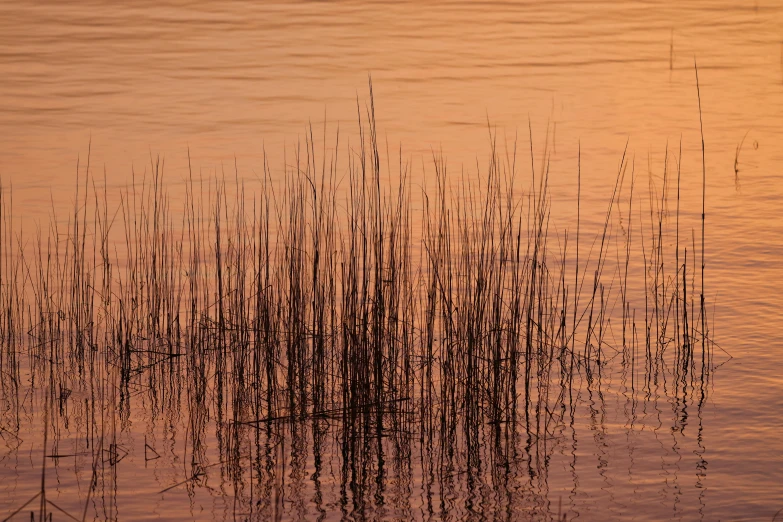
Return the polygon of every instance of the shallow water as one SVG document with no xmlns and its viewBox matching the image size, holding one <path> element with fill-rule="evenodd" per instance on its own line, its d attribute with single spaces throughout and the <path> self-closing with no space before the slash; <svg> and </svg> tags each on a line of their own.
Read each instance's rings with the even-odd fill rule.
<svg viewBox="0 0 783 522">
<path fill-rule="evenodd" d="M 472 175 L 489 157 L 488 122 L 496 131 L 502 149 L 517 136 L 520 176 L 528 173 L 528 122 L 538 165 L 545 150 L 549 152 L 553 215 L 573 231 L 578 152 L 581 148 L 583 214 L 591 235 L 599 231 L 625 144 L 644 191 L 649 177 L 659 186 L 667 147 L 672 159 L 682 141 L 683 201 L 698 242 L 701 180 L 701 155 L 694 59 L 698 65 L 707 165 L 707 294 L 714 311 L 712 338 L 734 358 L 713 372 L 704 402 L 698 393 L 690 397 L 686 422 L 668 390 L 648 387 L 640 398 L 623 391 L 621 374 L 606 375 L 606 390 L 580 386 L 573 401 L 579 421 L 542 462 L 531 459 L 522 439 L 518 464 L 503 478 L 490 466 L 469 485 L 457 471 L 453 484 L 439 475 L 429 479 L 420 448 L 388 475 L 386 517 L 465 519 L 480 511 L 490 518 L 567 515 L 568 519 L 693 519 L 770 520 L 783 506 L 782 383 L 780 379 L 783 221 L 779 211 L 783 196 L 783 6 L 772 2 L 561 2 L 440 2 L 430 5 L 400 2 L 203 2 L 51 3 L 9 1 L 0 4 L 0 173 L 4 186 L 13 185 L 14 219 L 28 231 L 47 224 L 52 207 L 63 224 L 72 206 L 78 159 L 83 176 L 87 157 L 100 187 L 105 176 L 112 204 L 119 204 L 119 190 L 150 169 L 150 156 L 164 156 L 167 187 L 174 201 L 183 200 L 189 150 L 194 171 L 206 177 L 224 174 L 244 180 L 250 192 L 259 186 L 265 150 L 273 173 L 280 173 L 312 122 L 317 149 L 333 147 L 339 124 L 342 147 L 358 143 L 357 102 L 364 112 L 370 74 L 382 143 L 388 140 L 392 165 L 401 146 L 415 184 L 430 185 L 432 151 L 443 151 L 452 174 Z M 107 458 L 115 475 L 89 517 L 131 519 L 244 518 L 222 471 L 160 494 L 191 475 L 187 401 L 180 397 L 164 408 L 139 390 L 135 406 L 116 429 L 125 458 Z M 340 503 L 339 469 L 324 470 L 320 485 L 313 478 L 313 433 L 286 425 L 278 435 L 258 446 L 286 456 L 265 472 L 261 497 L 281 518 L 314 517 L 322 508 L 331 519 L 356 512 Z M 21 392 L 20 432 L 0 432 L 0 515 L 11 512 L 40 490 L 42 447 L 41 390 L 28 386 Z M 71 513 L 83 511 L 92 457 L 52 458 L 47 477 L 50 498 Z M 68 429 L 57 436 L 70 455 L 88 421 L 79 406 L 92 392 L 73 389 Z M 326 435 L 322 453 L 339 463 L 337 441 Z M 222 460 L 215 441 L 205 449 L 213 464 Z M 161 458 L 144 460 L 145 437 Z M 493 462 L 492 450 L 484 446 L 481 462 Z M 494 491 L 506 479 L 506 499 Z M 303 460 L 292 458 L 292 449 L 302 449 Z"/>
</svg>

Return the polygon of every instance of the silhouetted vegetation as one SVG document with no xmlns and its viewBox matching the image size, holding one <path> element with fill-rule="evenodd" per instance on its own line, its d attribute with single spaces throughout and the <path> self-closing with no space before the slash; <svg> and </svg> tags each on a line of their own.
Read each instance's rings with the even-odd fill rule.
<svg viewBox="0 0 783 522">
<path fill-rule="evenodd" d="M 111 519 L 117 507 L 95 498 L 111 496 L 112 470 L 127 454 L 117 437 L 129 424 L 133 401 L 143 400 L 153 411 L 187 418 L 185 479 L 166 488 L 193 487 L 213 468 L 231 485 L 235 511 L 253 519 L 280 516 L 279 480 L 312 481 L 318 493 L 311 501 L 319 513 L 338 510 L 353 517 L 384 516 L 384 497 L 407 499 L 414 481 L 430 504 L 420 509 L 445 519 L 457 501 L 466 512 L 481 511 L 478 488 L 486 481 L 499 488 L 491 509 L 503 518 L 522 511 L 533 518 L 567 518 L 550 500 L 546 484 L 549 459 L 558 443 L 573 434 L 579 389 L 588 393 L 596 426 L 607 385 L 627 398 L 631 420 L 639 402 L 664 393 L 672 406 L 672 429 L 683 429 L 688 400 L 702 406 L 714 360 L 704 300 L 704 242 L 698 251 L 696 234 L 680 230 L 680 158 L 667 158 L 661 186 L 650 185 L 647 202 L 640 195 L 633 163 L 623 154 L 599 234 L 586 242 L 582 213 L 580 164 L 577 230 L 556 232 L 552 223 L 548 151 L 536 158 L 531 137 L 529 178 L 523 191 L 517 150 L 499 154 L 493 138 L 491 160 L 479 177 L 454 182 L 443 159 L 434 154 L 430 167 L 437 190 L 419 193 L 401 156 L 398 170 L 382 164 L 372 104 L 360 113 L 361 141 L 350 150 L 348 165 L 337 165 L 341 145 L 318 155 L 311 132 L 282 179 L 265 166 L 260 191 L 249 195 L 239 180 L 188 178 L 183 207 L 174 208 L 166 191 L 161 163 L 153 163 L 150 178 L 135 180 L 122 193 L 119 208 L 109 208 L 107 192 L 90 175 L 77 181 L 74 209 L 65 226 L 54 215 L 47 229 L 23 238 L 13 220 L 11 193 L 0 194 L 0 366 L 4 411 L 0 430 L 13 438 L 26 389 L 44 390 L 41 492 L 19 510 L 38 504 L 39 516 L 65 513 L 47 497 L 46 466 L 57 455 L 59 426 L 75 415 L 84 426 L 81 441 L 64 453 L 85 455 L 92 461 L 88 500 L 77 520 L 94 511 Z M 327 505 L 320 494 L 327 462 L 340 494 L 338 503 Z M 675 176 L 667 168 L 676 162 L 676 209 L 672 215 L 668 199 Z M 602 383 L 608 368 L 621 368 L 621 383 Z M 510 477 L 522 474 L 530 481 L 528 488 L 509 488 Z M 145 439 L 145 461 L 160 458 L 159 451 Z M 461 501 L 454 500 L 454 488 L 464 488 Z M 291 505 L 292 518 L 304 514 Z"/>
</svg>

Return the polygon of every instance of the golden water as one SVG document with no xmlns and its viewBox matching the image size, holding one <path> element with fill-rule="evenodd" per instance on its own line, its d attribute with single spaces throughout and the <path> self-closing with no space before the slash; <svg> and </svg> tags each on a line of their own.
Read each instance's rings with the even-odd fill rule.
<svg viewBox="0 0 783 522">
<path fill-rule="evenodd" d="M 382 141 L 411 161 L 414 181 L 423 184 L 433 149 L 448 158 L 451 173 L 473 175 L 489 154 L 489 124 L 503 144 L 518 143 L 520 164 L 528 165 L 529 124 L 536 153 L 551 152 L 553 206 L 572 224 L 578 151 L 580 147 L 587 221 L 601 221 L 626 141 L 640 180 L 659 182 L 665 152 L 683 147 L 684 198 L 691 213 L 700 212 L 701 149 L 694 61 L 698 64 L 706 150 L 708 292 L 714 305 L 713 338 L 734 357 L 716 372 L 699 427 L 692 420 L 679 440 L 660 411 L 647 411 L 638 433 L 627 429 L 623 404 L 610 402 L 601 433 L 586 425 L 580 439 L 575 470 L 566 458 L 553 460 L 548 489 L 552 507 L 589 521 L 609 518 L 770 520 L 783 506 L 782 378 L 780 372 L 783 281 L 783 5 L 775 1 L 631 2 L 284 2 L 46 2 L 4 1 L 0 6 L 0 180 L 13 188 L 15 219 L 29 229 L 71 208 L 78 163 L 83 177 L 89 149 L 92 176 L 115 192 L 150 169 L 150 157 L 165 157 L 166 181 L 173 198 L 181 197 L 190 153 L 192 168 L 202 176 L 237 175 L 252 189 L 260 177 L 266 152 L 273 172 L 280 172 L 312 122 L 316 143 L 331 148 L 339 125 L 342 143 L 357 142 L 357 105 L 364 112 L 370 74 Z M 141 413 L 138 422 L 126 428 L 126 444 L 134 452 L 117 465 L 116 513 L 123 519 L 233 518 L 232 505 L 220 492 L 219 480 L 199 493 L 157 493 L 181 479 L 184 440 L 174 430 L 166 431 L 169 457 L 145 464 L 142 440 L 154 424 Z M 16 508 L 39 488 L 36 413 L 30 416 L 21 447 L 0 432 L 0 517 Z M 74 462 L 60 461 L 49 480 L 62 504 L 79 513 L 86 486 L 75 483 Z M 282 496 L 300 495 L 306 513 L 313 514 L 308 485 L 303 493 L 282 489 Z M 421 490 L 414 488 L 412 516 L 425 517 Z"/>
</svg>

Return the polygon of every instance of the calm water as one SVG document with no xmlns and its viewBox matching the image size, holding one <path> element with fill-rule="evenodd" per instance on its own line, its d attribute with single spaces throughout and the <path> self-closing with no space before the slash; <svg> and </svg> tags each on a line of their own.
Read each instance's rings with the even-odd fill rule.
<svg viewBox="0 0 783 522">
<path fill-rule="evenodd" d="M 584 220 L 601 223 L 626 140 L 641 190 L 660 182 L 665 152 L 683 145 L 683 198 L 692 218 L 700 209 L 701 158 L 694 60 L 698 63 L 706 146 L 708 299 L 714 308 L 713 337 L 734 358 L 714 372 L 704 404 L 693 404 L 680 432 L 665 391 L 649 391 L 638 407 L 610 385 L 598 402 L 589 388 L 576 399 L 583 420 L 532 479 L 513 483 L 513 517 L 567 515 L 569 520 L 636 519 L 771 520 L 783 506 L 783 379 L 780 370 L 783 287 L 783 177 L 783 5 L 772 1 L 742 2 L 439 2 L 429 5 L 401 2 L 127 2 L 123 4 L 6 1 L 0 5 L 0 180 L 13 188 L 15 220 L 29 231 L 46 224 L 52 208 L 66 222 L 79 162 L 83 174 L 89 147 L 92 173 L 107 182 L 113 204 L 132 176 L 150 172 L 150 157 L 164 156 L 167 183 L 173 200 L 183 199 L 189 149 L 193 169 L 202 175 L 238 175 L 252 191 L 262 172 L 265 150 L 273 172 L 280 172 L 312 122 L 317 147 L 332 147 L 338 126 L 342 143 L 358 143 L 356 99 L 364 111 L 371 74 L 381 140 L 410 160 L 415 184 L 428 185 L 432 150 L 443 151 L 452 172 L 473 175 L 489 156 L 488 121 L 504 145 L 518 139 L 520 163 L 528 165 L 528 121 L 536 151 L 550 151 L 553 214 L 562 216 L 562 227 L 573 225 L 577 155 L 581 145 Z M 87 513 L 99 519 L 244 519 L 221 474 L 160 493 L 190 477 L 186 403 L 161 411 L 139 392 L 138 406 L 117 429 L 126 457 L 112 463 L 114 495 Z M 415 449 L 406 469 L 395 471 L 386 517 L 429 518 L 428 502 L 453 520 L 469 516 L 468 497 L 488 518 L 508 516 L 492 478 L 476 489 L 461 482 L 429 488 L 422 456 Z M 270 450 L 287 456 L 300 450 L 306 457 L 276 463 L 267 496 L 282 518 L 315 517 L 322 508 L 330 518 L 340 518 L 338 469 L 324 470 L 323 498 L 315 492 L 310 438 L 284 430 Z M 10 403 L 5 399 L 0 444 L 0 516 L 11 513 L 40 489 L 42 446 L 40 392 L 26 389 L 17 433 L 7 431 Z M 90 464 L 73 457 L 53 459 L 47 475 L 49 498 L 80 518 L 90 478 Z M 145 460 L 145 439 L 161 458 Z M 324 454 L 337 453 L 335 439 L 327 439 Z M 76 412 L 70 429 L 89 423 Z M 222 452 L 214 445 L 207 450 L 217 463 Z M 63 445 L 76 436 L 63 427 Z"/>
</svg>

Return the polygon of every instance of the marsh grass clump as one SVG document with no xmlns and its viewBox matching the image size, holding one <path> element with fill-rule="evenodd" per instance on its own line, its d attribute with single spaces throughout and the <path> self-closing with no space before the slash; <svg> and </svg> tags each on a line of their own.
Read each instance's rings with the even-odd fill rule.
<svg viewBox="0 0 783 522">
<path fill-rule="evenodd" d="M 668 151 L 662 187 L 651 183 L 646 207 L 640 202 L 633 163 L 623 154 L 601 229 L 587 248 L 581 218 L 581 163 L 579 167 L 576 233 L 553 231 L 547 150 L 535 167 L 532 139 L 530 181 L 522 191 L 515 152 L 502 157 L 493 139 L 489 164 L 479 178 L 454 184 L 443 158 L 432 156 L 434 192 L 414 192 L 409 165 L 401 160 L 398 173 L 382 165 L 372 104 L 361 114 L 359 147 L 351 148 L 347 165 L 338 165 L 339 140 L 331 154 L 317 153 L 311 131 L 281 179 L 266 165 L 257 191 L 250 195 L 239 180 L 187 178 L 183 207 L 175 209 L 164 184 L 162 162 L 152 162 L 148 176 L 122 191 L 118 209 L 109 208 L 107 192 L 89 174 L 77 181 L 74 209 L 64 228 L 54 215 L 48 228 L 25 240 L 12 220 L 11 193 L 0 192 L 0 367 L 5 407 L 1 430 L 13 434 L 22 388 L 44 392 L 44 454 L 57 454 L 62 423 L 81 418 L 81 435 L 71 453 L 89 455 L 89 498 L 111 496 L 112 469 L 127 455 L 120 436 L 130 425 L 134 402 L 143 401 L 155 414 L 182 418 L 187 428 L 185 480 L 165 488 L 192 487 L 216 468 L 231 488 L 238 512 L 259 520 L 283 509 L 277 499 L 283 479 L 314 483 L 316 511 L 327 512 L 321 484 L 328 461 L 339 491 L 331 508 L 359 517 L 383 513 L 389 498 L 404 505 L 414 481 L 431 502 L 420 509 L 445 516 L 450 509 L 477 510 L 482 484 L 503 485 L 513 473 L 525 475 L 532 488 L 495 498 L 497 510 L 525 508 L 532 517 L 555 517 L 545 486 L 549 459 L 564 435 L 574 430 L 578 388 L 603 396 L 602 374 L 621 366 L 621 393 L 632 407 L 658 390 L 661 379 L 677 383 L 667 389 L 680 430 L 687 401 L 696 392 L 701 406 L 714 360 L 703 295 L 704 260 L 696 270 L 696 237 L 680 233 L 680 160 L 677 168 L 675 217 L 669 210 L 670 177 Z M 43 459 L 40 516 L 54 508 L 46 493 L 47 459 Z M 116 505 L 89 501 L 83 508 L 116 517 Z M 465 500 L 457 507 L 444 500 L 462 487 Z M 144 456 L 161 456 L 145 439 Z M 631 307 L 631 298 L 645 303 L 643 311 Z"/>
</svg>

